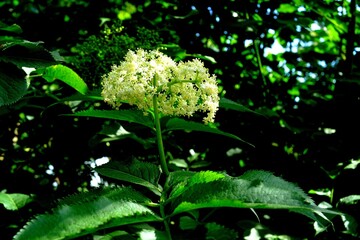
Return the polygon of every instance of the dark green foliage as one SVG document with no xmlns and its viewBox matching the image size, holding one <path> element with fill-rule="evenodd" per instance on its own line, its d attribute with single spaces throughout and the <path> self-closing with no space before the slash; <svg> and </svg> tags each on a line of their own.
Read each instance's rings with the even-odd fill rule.
<svg viewBox="0 0 360 240">
<path fill-rule="evenodd" d="M 131 31 L 126 26 L 121 26 L 120 23 L 114 23 L 109 28 L 106 24 L 100 35 L 93 35 L 89 37 L 82 43 L 78 44 L 72 48 L 72 52 L 76 55 L 68 59 L 73 65 L 77 71 L 86 81 L 90 85 L 94 88 L 100 87 L 100 82 L 103 75 L 109 72 L 112 66 L 118 64 L 122 61 L 128 49 L 136 50 L 137 48 L 150 49 L 154 49 L 159 48 L 162 40 L 157 32 L 153 30 L 150 30 L 140 26 L 136 27 L 136 31 Z"/>
<path fill-rule="evenodd" d="M 0 28 L 0 143 L 0 192 L 5 188 L 6 194 L 36 194 L 34 201 L 21 208 L 19 204 L 9 205 L 8 195 L 0 207 L 1 239 L 11 239 L 33 215 L 41 214 L 51 209 L 54 200 L 67 195 L 90 190 L 90 177 L 93 173 L 87 162 L 105 156 L 121 163 L 135 156 L 141 161 L 157 162 L 153 135 L 143 132 L 153 125 L 140 114 L 129 124 L 130 117 L 96 110 L 106 108 L 98 88 L 102 75 L 121 60 L 128 48 L 167 48 L 162 50 L 178 61 L 198 56 L 218 78 L 222 96 L 215 126 L 203 128 L 185 120 L 169 122 L 171 128 L 166 129 L 167 118 L 162 119 L 166 154 L 169 161 L 186 161 L 198 154 L 202 164 L 200 168 L 191 168 L 191 164 L 181 169 L 210 170 L 215 180 L 196 184 L 197 172 L 181 171 L 172 172 L 166 182 L 161 176 L 158 183 L 163 189 L 162 196 L 173 196 L 179 213 L 173 217 L 172 234 L 188 239 L 211 239 L 227 236 L 237 236 L 241 239 L 256 233 L 263 238 L 320 239 L 357 239 L 359 234 L 356 224 L 359 220 L 359 163 L 360 153 L 357 137 L 360 133 L 359 102 L 359 25 L 356 1 L 231 1 L 158 1 L 124 1 L 120 0 L 98 1 L 21 1 L 5 0 L 0 2 Z M 238 185 L 247 186 L 250 192 L 283 192 L 297 204 L 303 199 L 307 207 L 312 206 L 308 193 L 317 205 L 339 208 L 344 215 L 335 218 L 324 210 L 324 216 L 333 222 L 326 230 L 313 224 L 314 215 L 323 224 L 330 223 L 317 213 L 287 206 L 282 210 L 256 209 L 258 221 L 248 208 L 261 204 L 230 201 L 204 203 L 206 195 L 199 198 L 200 203 L 195 203 L 184 194 L 203 190 L 214 191 L 214 197 L 220 198 L 228 195 L 216 192 L 215 187 L 233 187 Z M 74 70 L 92 89 L 85 95 L 77 94 L 62 81 L 47 82 L 44 78 L 35 77 L 28 83 L 21 68 L 24 63 L 47 67 L 51 58 Z M 103 230 L 80 238 L 94 237 L 138 239 L 141 229 L 151 231 L 157 236 L 162 236 L 164 228 L 157 224 L 122 226 Z M 229 205 L 235 208 L 216 208 L 236 216 L 230 219 L 212 209 L 216 204 Z M 267 170 L 255 178 L 246 173 L 250 168 Z M 269 172 L 295 183 L 283 189 L 282 180 L 278 181 Z M 126 171 L 122 168 L 116 183 L 127 181 L 122 174 Z M 267 52 L 274 44 L 283 47 L 277 52 Z M 142 190 L 148 184 L 136 184 L 133 189 Z M 172 214 L 170 201 L 164 210 L 168 215 Z M 122 126 L 129 134 L 115 135 Z M 135 174 L 139 178 L 158 187 L 154 182 Z M 19 209 L 17 213 L 7 210 L 8 206 Z M 308 219 L 299 214 L 287 213 L 290 209 L 296 213 L 307 214 Z M 53 50 L 60 52 L 66 59 L 60 59 Z M 264 201 L 275 200 L 264 195 L 260 199 Z M 4 49 L 3 42 L 14 42 Z M 37 58 L 35 62 L 28 61 L 32 55 Z M 107 180 L 118 175 L 114 174 L 108 174 Z M 251 146 L 239 140 L 240 138 L 256 147 Z M 54 174 L 48 174 L 51 165 Z M 149 196 L 157 198 L 153 191 Z M 204 133 L 198 129 L 211 130 Z"/>
<path fill-rule="evenodd" d="M 207 239 L 228 240 L 238 239 L 238 235 L 237 232 L 231 229 L 229 229 L 225 227 L 215 223 L 209 223 L 205 225 L 206 229 L 207 229 L 206 238 Z"/>
<path fill-rule="evenodd" d="M 177 118 L 173 118 L 168 121 L 167 120 L 165 131 L 183 130 L 194 131 L 206 132 L 216 134 L 227 136 L 246 143 L 252 146 L 252 144 L 248 143 L 240 138 L 232 134 L 224 132 L 220 130 L 219 129 L 204 125 L 201 123 L 186 120 Z"/>
<path fill-rule="evenodd" d="M 206 171 L 196 173 L 191 176 L 175 174 L 170 179 L 178 178 L 178 181 L 173 181 L 163 189 L 165 194 L 171 189 L 167 200 L 161 187 L 157 187 L 160 173 L 156 165 L 135 161 L 128 165 L 122 165 L 118 163 L 111 163 L 96 170 L 103 175 L 112 179 L 124 181 L 130 183 L 141 185 L 151 190 L 160 197 L 159 203 L 154 203 L 142 194 L 129 188 L 106 188 L 78 194 L 67 197 L 59 202 L 58 206 L 50 213 L 41 215 L 32 220 L 16 235 L 14 239 L 71 239 L 103 229 L 138 223 L 145 223 L 155 221 L 167 221 L 168 218 L 181 213 L 207 208 L 221 208 L 225 207 L 261 209 L 285 209 L 301 213 L 322 224 L 328 220 L 323 213 L 330 213 L 334 215 L 343 215 L 337 211 L 319 208 L 313 202 L 302 190 L 293 184 L 275 176 L 268 172 L 252 170 L 237 178 L 233 178 L 225 174 L 216 172 Z M 237 236 L 237 232 L 215 223 L 208 223 L 204 225 L 208 229 L 206 235 L 210 239 L 222 233 L 232 237 Z M 157 206 L 164 210 L 165 205 L 171 205 L 170 212 L 160 211 L 158 215 L 147 207 L 152 206 Z M 188 225 L 186 228 L 184 219 L 180 226 L 183 229 L 196 228 L 196 223 L 186 219 Z M 44 234 L 43 229 L 48 230 Z"/>
<path fill-rule="evenodd" d="M 0 21 L 0 106 L 12 104 L 25 95 L 29 84 L 27 79 L 25 78 L 26 74 L 22 69 L 23 67 L 32 68 L 44 68 L 52 65 L 56 63 L 57 57 L 55 53 L 51 53 L 43 47 L 43 42 L 31 42 L 21 38 L 16 34 L 22 33 L 21 28 L 17 25 L 13 25 L 9 26 Z"/>
<path fill-rule="evenodd" d="M 1 94 L 0 101 L 0 106 L 5 105 L 11 104 L 19 100 L 26 92 L 27 88 L 27 84 L 25 78 L 25 72 L 20 71 L 17 67 L 12 64 L 6 63 L 0 63 L 0 78 L 1 76 L 0 89 Z"/>
</svg>

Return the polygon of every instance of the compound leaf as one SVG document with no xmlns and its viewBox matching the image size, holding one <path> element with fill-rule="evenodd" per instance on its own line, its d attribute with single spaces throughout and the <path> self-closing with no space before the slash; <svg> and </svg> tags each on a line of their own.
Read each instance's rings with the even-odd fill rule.
<svg viewBox="0 0 360 240">
<path fill-rule="evenodd" d="M 52 212 L 40 215 L 29 222 L 15 235 L 14 240 L 31 239 L 44 240 L 67 239 L 71 239 L 89 234 L 102 229 L 130 224 L 157 221 L 162 219 L 144 205 L 151 203 L 149 199 L 136 192 L 130 188 L 116 188 L 110 189 L 99 190 L 92 192 L 77 194 L 63 200 Z"/>
<path fill-rule="evenodd" d="M 325 220 L 321 222 L 329 222 L 323 213 L 338 215 L 343 214 L 334 210 L 324 209 L 316 206 L 310 198 L 299 187 L 292 183 L 286 181 L 281 178 L 275 176 L 271 173 L 265 171 L 255 170 L 247 172 L 241 176 L 236 178 L 225 175 L 212 181 L 203 181 L 198 173 L 191 177 L 183 184 L 174 188 L 170 194 L 176 197 L 170 200 L 173 211 L 172 215 L 188 211 L 202 208 L 227 207 L 243 208 L 266 209 L 285 209 L 303 214 L 308 217 L 316 221 Z"/>
<path fill-rule="evenodd" d="M 139 160 L 135 160 L 130 164 L 123 164 L 119 162 L 115 161 L 111 161 L 108 163 L 100 166 L 95 169 L 98 173 L 104 176 L 123 181 L 131 183 L 140 185 L 146 187 L 152 191 L 156 194 L 160 196 L 162 189 L 158 182 L 160 175 L 160 170 L 158 166 L 151 163 L 138 161 Z"/>
</svg>

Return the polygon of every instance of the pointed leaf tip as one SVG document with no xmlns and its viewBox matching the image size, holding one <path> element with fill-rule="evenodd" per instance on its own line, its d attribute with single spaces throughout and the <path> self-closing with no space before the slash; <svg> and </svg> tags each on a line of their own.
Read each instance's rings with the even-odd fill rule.
<svg viewBox="0 0 360 240">
<path fill-rule="evenodd" d="M 144 203 L 148 201 L 146 197 L 141 197 L 139 192 L 134 195 L 135 191 L 129 188 L 116 188 L 112 189 L 97 190 L 93 192 L 81 193 L 72 196 L 59 203 L 58 207 L 54 208 L 52 212 L 40 215 L 30 221 L 15 235 L 14 240 L 24 240 L 35 239 L 40 240 L 71 239 L 89 234 L 99 230 L 123 225 L 157 221 L 162 219 L 154 213 Z"/>
<path fill-rule="evenodd" d="M 44 69 L 43 70 L 43 78 L 47 80 L 49 82 L 51 82 L 55 80 L 59 80 L 65 83 L 73 88 L 80 93 L 85 95 L 88 91 L 88 87 L 81 77 L 69 67 L 60 64 L 56 65 L 50 66 Z"/>
</svg>

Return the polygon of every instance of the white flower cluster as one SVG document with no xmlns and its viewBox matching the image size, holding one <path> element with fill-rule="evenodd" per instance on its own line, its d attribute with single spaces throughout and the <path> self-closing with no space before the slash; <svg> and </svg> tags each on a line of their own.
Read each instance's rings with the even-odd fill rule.
<svg viewBox="0 0 360 240">
<path fill-rule="evenodd" d="M 171 58 L 156 50 L 150 51 L 139 49 L 135 52 L 130 50 L 126 55 L 124 61 L 117 66 L 113 66 L 111 72 L 103 76 L 102 87 L 102 95 L 107 103 L 116 108 L 117 108 L 124 102 L 134 105 L 146 113 L 148 110 L 153 108 L 153 100 L 155 95 L 156 97 L 159 112 L 165 115 L 176 116 L 191 116 L 197 111 L 207 112 L 207 116 L 203 119 L 205 123 L 213 122 L 219 103 L 218 88 L 215 75 L 210 76 L 208 70 L 200 60 L 196 59 L 186 62 L 175 63 Z"/>
</svg>

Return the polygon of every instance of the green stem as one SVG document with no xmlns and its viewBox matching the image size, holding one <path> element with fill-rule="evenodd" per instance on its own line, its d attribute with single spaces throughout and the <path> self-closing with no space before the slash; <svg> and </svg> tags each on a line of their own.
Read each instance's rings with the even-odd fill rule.
<svg viewBox="0 0 360 240">
<path fill-rule="evenodd" d="M 264 92 L 263 90 L 264 101 L 266 98 L 266 96 L 270 94 L 270 90 L 267 86 L 267 82 L 265 77 L 265 73 L 264 72 L 259 49 L 260 42 L 259 40 L 255 40 L 253 41 L 256 54 L 259 68 L 259 71 L 263 82 L 263 86 Z"/>
<path fill-rule="evenodd" d="M 164 150 L 162 138 L 162 133 L 161 129 L 159 113 L 157 105 L 157 98 L 155 94 L 153 98 L 154 114 L 154 119 L 155 123 L 156 131 L 157 142 L 160 160 L 160 161 L 161 168 L 163 172 L 167 177 L 169 174 L 169 172 L 166 161 Z"/>
<path fill-rule="evenodd" d="M 258 40 L 254 40 L 253 43 L 254 41 L 254 46 L 257 58 L 259 69 L 260 74 L 263 81 L 264 86 L 266 87 L 267 83 L 267 82 L 264 75 L 263 65 L 262 64 L 261 57 L 260 53 L 259 48 L 260 41 Z"/>
<path fill-rule="evenodd" d="M 154 116 L 154 120 L 156 129 L 156 133 L 158 149 L 159 153 L 160 161 L 161 168 L 167 179 L 168 179 L 169 173 L 165 156 L 164 148 L 163 144 L 161 127 L 160 120 L 160 116 L 158 108 L 157 96 L 156 93 L 153 97 Z M 164 200 L 165 194 L 166 193 L 163 193 L 160 200 L 160 213 L 162 217 L 164 220 L 163 221 L 168 239 L 170 240 L 172 239 L 170 230 L 169 221 L 170 220 L 166 219 L 166 215 L 164 206 L 165 198 Z M 156 87 L 156 76 L 154 76 L 153 83 L 154 87 Z"/>
<path fill-rule="evenodd" d="M 162 202 L 160 205 L 160 211 L 161 215 L 164 220 L 164 224 L 166 233 L 167 235 L 167 239 L 172 240 L 172 238 L 169 224 L 169 220 L 165 218 L 166 214 L 165 213 L 164 205 Z"/>
<path fill-rule="evenodd" d="M 154 117 L 155 125 L 156 129 L 156 133 L 158 149 L 159 153 L 160 161 L 161 168 L 166 177 L 169 175 L 169 171 L 167 165 L 165 156 L 163 144 L 161 127 L 160 120 L 160 116 L 158 108 L 157 96 L 156 93 L 153 97 Z M 154 76 L 153 83 L 154 87 L 156 87 L 156 76 Z"/>
</svg>

